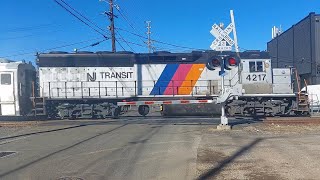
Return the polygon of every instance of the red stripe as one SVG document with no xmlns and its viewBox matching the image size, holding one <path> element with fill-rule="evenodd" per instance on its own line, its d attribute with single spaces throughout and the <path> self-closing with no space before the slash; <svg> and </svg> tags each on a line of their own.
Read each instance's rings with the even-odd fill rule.
<svg viewBox="0 0 320 180">
<path fill-rule="evenodd" d="M 205 103 L 209 101 L 207 100 L 200 100 L 197 102 L 201 103 Z"/>
<path fill-rule="evenodd" d="M 172 101 L 164 101 L 163 104 L 172 104 Z"/>
<path fill-rule="evenodd" d="M 130 105 L 135 105 L 137 103 L 135 102 L 128 102 L 125 104 Z"/>
<path fill-rule="evenodd" d="M 188 103 L 191 101 L 185 100 L 181 100 L 182 105 L 183 104 Z"/>
<path fill-rule="evenodd" d="M 180 64 L 173 77 L 172 78 L 165 91 L 164 90 L 164 95 L 170 95 L 174 94 L 177 95 L 179 90 L 179 88 L 185 79 L 192 66 L 192 64 Z"/>
<path fill-rule="evenodd" d="M 144 103 L 150 105 L 148 104 L 153 104 L 155 103 L 151 101 L 147 101 Z"/>
</svg>

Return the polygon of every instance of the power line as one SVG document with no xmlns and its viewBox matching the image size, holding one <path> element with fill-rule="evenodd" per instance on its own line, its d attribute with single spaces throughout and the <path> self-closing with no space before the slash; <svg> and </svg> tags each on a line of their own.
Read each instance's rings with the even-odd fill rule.
<svg viewBox="0 0 320 180">
<path fill-rule="evenodd" d="M 38 36 L 41 34 L 31 34 L 27 35 L 21 36 L 12 37 L 4 38 L 0 38 L 0 41 L 12 40 L 17 39 L 28 38 L 29 37 Z M 57 30 L 49 32 L 50 33 L 52 33 L 61 31 L 63 30 Z"/>
<path fill-rule="evenodd" d="M 44 52 L 53 50 L 62 48 L 71 46 L 85 43 L 89 42 L 93 40 L 102 39 L 100 38 L 93 38 L 95 39 L 91 39 L 83 41 L 73 43 L 59 46 L 45 49 L 38 51 L 39 52 Z M 33 52 L 19 53 L 11 55 L 3 56 L 0 58 L 6 58 L 18 56 L 27 55 L 35 54 L 34 50 Z"/>
<path fill-rule="evenodd" d="M 59 2 L 57 1 L 59 0 L 54 0 L 56 3 L 68 12 L 73 16 L 83 23 L 87 26 L 89 27 L 96 32 L 101 35 L 106 39 L 109 39 L 109 37 L 108 37 L 104 34 L 99 31 L 95 28 L 93 27 L 89 24 L 76 15 L 76 14 L 69 10 L 69 9 Z"/>
<path fill-rule="evenodd" d="M 206 49 L 202 49 L 190 47 L 177 45 L 169 43 L 168 43 L 161 41 L 153 39 L 151 39 L 151 41 L 162 44 L 171 46 L 185 49 L 194 50 L 199 50 L 203 51 Z M 130 32 L 130 31 L 119 28 L 116 28 L 120 30 L 131 34 L 145 39 L 149 39 L 148 38 L 136 33 Z"/>
<path fill-rule="evenodd" d="M 121 12 L 120 8 L 117 4 L 116 8 L 119 13 L 128 24 L 136 33 L 137 31 L 137 30 L 130 21 L 125 14 Z M 142 40 L 140 36 L 140 40 L 144 42 L 145 43 L 143 39 Z"/>
<path fill-rule="evenodd" d="M 115 40 L 120 46 L 125 52 L 126 50 L 118 40 L 119 39 L 115 39 Z"/>
<path fill-rule="evenodd" d="M 124 39 L 124 41 L 130 49 L 134 52 L 135 52 L 135 51 L 123 37 L 119 32 L 117 29 L 116 32 L 120 37 L 123 41 Z"/>
<path fill-rule="evenodd" d="M 117 38 L 122 40 L 118 40 L 124 42 L 138 46 L 146 48 L 146 47 L 147 46 L 136 43 L 128 41 L 122 38 Z"/>
<path fill-rule="evenodd" d="M 22 32 L 28 31 L 40 29 L 46 28 L 52 26 L 57 26 L 54 24 L 43 24 L 41 25 L 32 26 L 24 27 L 20 27 L 10 28 L 5 30 L 6 33 L 12 33 L 19 32 L 24 31 Z"/>
<path fill-rule="evenodd" d="M 72 10 L 78 14 L 87 21 L 89 22 L 96 27 L 102 31 L 105 32 L 105 30 L 97 25 L 97 24 L 93 22 L 81 13 L 74 8 L 69 4 L 64 1 L 65 0 L 59 0 L 62 2 Z"/>
<path fill-rule="evenodd" d="M 93 47 L 98 45 L 103 42 L 107 40 L 108 39 L 103 39 L 103 40 L 96 42 L 90 45 L 85 46 L 80 48 L 76 48 L 75 51 L 83 49 L 90 47 Z"/>
</svg>

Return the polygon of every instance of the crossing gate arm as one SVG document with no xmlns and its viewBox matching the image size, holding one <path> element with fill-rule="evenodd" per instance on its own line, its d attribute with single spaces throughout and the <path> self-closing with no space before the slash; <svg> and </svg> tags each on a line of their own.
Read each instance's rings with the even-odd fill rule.
<svg viewBox="0 0 320 180">
<path fill-rule="evenodd" d="M 155 105 L 172 104 L 205 104 L 216 103 L 216 100 L 168 100 L 164 101 L 140 101 L 122 102 L 118 102 L 117 105 L 120 106 L 130 105 L 132 106 L 149 105 Z"/>
</svg>

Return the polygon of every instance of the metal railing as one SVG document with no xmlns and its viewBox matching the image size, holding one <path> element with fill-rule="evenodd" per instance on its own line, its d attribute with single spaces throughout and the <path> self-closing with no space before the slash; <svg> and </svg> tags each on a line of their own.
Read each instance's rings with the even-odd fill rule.
<svg viewBox="0 0 320 180">
<path fill-rule="evenodd" d="M 42 91 L 42 97 L 55 98 L 111 98 L 125 97 L 148 96 L 187 96 L 210 95 L 215 95 L 218 91 L 218 84 L 213 80 L 180 80 L 170 81 L 105 81 L 83 82 L 44 82 L 41 87 Z"/>
</svg>

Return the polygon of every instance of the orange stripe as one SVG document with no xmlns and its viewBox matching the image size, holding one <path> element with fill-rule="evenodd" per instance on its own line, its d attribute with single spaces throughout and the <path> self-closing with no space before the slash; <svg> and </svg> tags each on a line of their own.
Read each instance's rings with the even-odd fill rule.
<svg viewBox="0 0 320 180">
<path fill-rule="evenodd" d="M 205 64 L 193 64 L 193 65 L 190 70 L 182 84 L 179 89 L 178 95 L 187 95 L 191 94 L 193 88 L 197 82 L 199 78 L 205 67 Z"/>
</svg>

